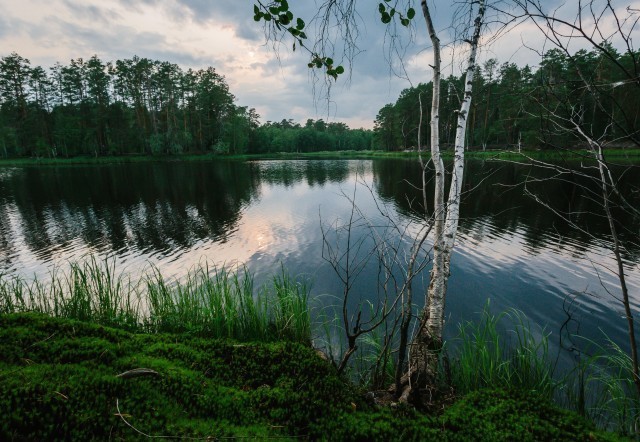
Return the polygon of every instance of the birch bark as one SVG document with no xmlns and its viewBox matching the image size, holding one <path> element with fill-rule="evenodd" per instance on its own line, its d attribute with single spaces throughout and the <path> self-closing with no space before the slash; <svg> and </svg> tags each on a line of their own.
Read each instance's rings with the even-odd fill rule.
<svg viewBox="0 0 640 442">
<path fill-rule="evenodd" d="M 466 69 L 464 94 L 460 109 L 458 113 L 455 146 L 454 162 L 451 177 L 451 184 L 446 206 L 441 207 L 443 212 L 439 217 L 445 217 L 441 235 L 436 240 L 437 247 L 434 247 L 434 266 L 432 271 L 427 301 L 428 311 L 427 329 L 432 336 L 441 338 L 444 324 L 444 308 L 447 283 L 449 275 L 451 254 L 454 246 L 459 222 L 460 204 L 464 174 L 464 159 L 467 119 L 471 105 L 473 78 L 475 73 L 477 49 L 484 17 L 485 9 L 484 0 L 480 0 L 478 12 L 474 22 L 474 31 L 470 44 L 470 52 Z M 444 186 L 444 176 L 441 184 Z M 436 198 L 441 197 L 436 193 Z"/>
<path fill-rule="evenodd" d="M 458 226 L 460 209 L 460 199 L 464 174 L 464 153 L 467 118 L 471 104 L 473 79 L 478 45 L 485 12 L 485 1 L 480 0 L 477 14 L 474 23 L 474 28 L 466 71 L 464 96 L 458 116 L 455 144 L 455 155 L 450 190 L 446 205 L 444 200 L 446 172 L 441 156 L 439 138 L 439 119 L 441 71 L 441 48 L 426 0 L 421 0 L 421 6 L 434 51 L 433 72 L 433 94 L 431 116 L 431 154 L 435 172 L 434 209 L 434 229 L 433 266 L 425 305 L 417 333 L 411 345 L 409 353 L 409 367 L 403 381 L 404 388 L 398 392 L 400 401 L 409 401 L 420 389 L 433 383 L 437 374 L 438 356 L 442 346 L 442 334 L 444 323 L 445 298 L 449 274 L 451 253 L 454 246 Z"/>
</svg>

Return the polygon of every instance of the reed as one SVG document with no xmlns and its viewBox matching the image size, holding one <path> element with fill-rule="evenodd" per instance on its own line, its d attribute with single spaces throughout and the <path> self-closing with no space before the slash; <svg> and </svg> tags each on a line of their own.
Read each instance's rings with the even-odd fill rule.
<svg viewBox="0 0 640 442">
<path fill-rule="evenodd" d="M 548 344 L 548 335 L 542 329 L 538 334 L 533 331 L 525 316 L 520 312 L 513 310 L 495 315 L 490 312 L 487 303 L 478 322 L 465 321 L 460 324 L 458 335 L 450 343 L 451 375 L 451 383 L 460 395 L 485 388 L 494 388 L 521 389 L 536 393 L 544 397 L 552 398 L 558 384 L 553 377 L 553 364 L 549 357 Z M 500 333 L 500 327 L 506 327 L 507 333 Z"/>
<path fill-rule="evenodd" d="M 633 435 L 637 436 L 640 431 L 640 399 L 634 386 L 632 364 L 629 353 L 605 336 L 603 344 L 581 337 L 575 337 L 577 341 L 582 341 L 584 350 L 574 369 L 565 376 L 559 396 L 559 402 L 565 407 L 576 411 L 598 425 L 598 427 L 614 431 L 626 435 Z"/>
<path fill-rule="evenodd" d="M 81 263 L 72 263 L 67 271 L 53 270 L 47 281 L 35 279 L 31 281 L 0 274 L 0 313 L 40 312 L 56 317 L 74 319 L 133 330 L 150 332 L 187 333 L 202 336 L 253 341 L 291 340 L 307 343 L 311 342 L 311 328 L 308 304 L 308 285 L 289 276 L 284 270 L 268 284 L 255 291 L 252 277 L 246 269 L 230 272 L 225 269 L 211 268 L 206 263 L 192 268 L 183 280 L 167 280 L 155 266 L 135 281 L 118 272 L 113 261 L 100 261 L 92 257 Z"/>
</svg>

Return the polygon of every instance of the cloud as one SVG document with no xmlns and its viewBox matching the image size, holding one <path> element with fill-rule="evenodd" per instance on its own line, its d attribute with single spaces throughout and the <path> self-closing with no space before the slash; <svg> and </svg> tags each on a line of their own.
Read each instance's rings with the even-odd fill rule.
<svg viewBox="0 0 640 442">
<path fill-rule="evenodd" d="M 10 25 L 11 21 L 7 19 L 10 17 L 6 17 L 0 16 L 0 39 L 9 34 L 13 32 L 12 28 Z"/>
<path fill-rule="evenodd" d="M 71 0 L 63 0 L 63 4 L 74 17 L 80 19 L 85 22 L 91 23 L 94 26 L 99 23 L 103 25 L 109 25 L 113 22 L 122 20 L 122 16 L 112 9 L 108 9 L 101 6 L 81 3 Z"/>
<path fill-rule="evenodd" d="M 177 0 L 177 4 L 181 7 L 174 10 L 174 18 L 179 14 L 187 14 L 191 20 L 202 25 L 213 24 L 224 25 L 232 29 L 236 37 L 245 40 L 256 42 L 264 40 L 264 34 L 260 26 L 256 24 L 253 18 L 252 4 L 245 2 L 232 3 L 206 0 Z"/>
</svg>

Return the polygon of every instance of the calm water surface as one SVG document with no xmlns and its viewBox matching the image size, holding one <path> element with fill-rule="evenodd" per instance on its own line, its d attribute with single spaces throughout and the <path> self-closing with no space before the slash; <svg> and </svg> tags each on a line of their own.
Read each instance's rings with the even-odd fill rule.
<svg viewBox="0 0 640 442">
<path fill-rule="evenodd" d="M 351 205 L 344 195 L 355 196 L 358 206 L 374 226 L 384 224 L 377 205 L 382 205 L 401 222 L 411 222 L 420 195 L 411 184 L 419 182 L 419 169 L 413 160 L 302 160 L 298 161 L 202 162 L 171 162 L 90 166 L 0 168 L 0 274 L 46 277 L 51 269 L 93 256 L 114 258 L 120 271 L 138 274 L 154 264 L 167 276 L 179 278 L 200 262 L 232 267 L 245 264 L 255 276 L 258 285 L 277 272 L 282 264 L 291 274 L 303 274 L 311 281 L 315 306 L 333 303 L 343 289 L 330 266 L 323 260 L 321 220 L 328 227 L 349 219 Z M 550 174 L 512 163 L 469 162 L 460 230 L 453 259 L 447 302 L 447 335 L 455 334 L 455 326 L 461 319 L 473 319 L 488 301 L 496 313 L 515 306 L 556 337 L 567 317 L 563 307 L 572 304 L 573 326 L 590 337 L 598 337 L 600 328 L 623 345 L 625 340 L 622 310 L 611 294 L 618 294 L 610 270 L 614 265 L 609 251 L 606 220 L 588 213 L 598 208 L 580 193 L 575 179 L 528 184 L 528 190 L 539 193 L 555 207 L 572 208 L 576 220 L 589 234 L 577 231 L 529 197 L 523 196 L 523 182 L 529 177 Z M 640 254 L 637 246 L 625 255 L 631 295 L 635 309 L 640 307 Z M 356 286 L 355 296 L 369 300 L 375 292 L 375 265 L 366 269 Z M 629 197 L 638 203 L 639 172 L 626 173 L 623 186 Z M 624 218 L 625 234 L 638 239 L 640 220 Z"/>
</svg>

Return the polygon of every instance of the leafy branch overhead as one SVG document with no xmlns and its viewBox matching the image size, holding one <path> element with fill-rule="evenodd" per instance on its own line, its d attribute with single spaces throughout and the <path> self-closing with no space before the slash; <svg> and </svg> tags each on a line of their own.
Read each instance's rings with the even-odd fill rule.
<svg viewBox="0 0 640 442">
<path fill-rule="evenodd" d="M 386 24 L 390 23 L 393 17 L 397 15 L 399 16 L 401 24 L 406 27 L 409 27 L 410 21 L 414 18 L 416 13 L 414 8 L 410 7 L 404 14 L 399 11 L 394 7 L 386 5 L 392 1 L 390 0 L 384 0 L 385 3 L 379 3 L 378 10 L 380 14 L 380 18 L 382 23 Z"/>
<path fill-rule="evenodd" d="M 274 0 L 266 4 L 259 0 L 254 5 L 254 19 L 257 23 L 264 20 L 265 24 L 273 25 L 277 30 L 291 35 L 294 39 L 293 48 L 294 52 L 299 47 L 309 51 L 311 58 L 307 66 L 311 69 L 325 69 L 325 74 L 337 80 L 338 76 L 345 72 L 345 68 L 341 65 L 334 66 L 334 59 L 318 53 L 310 49 L 305 45 L 305 41 L 308 41 L 308 37 L 305 32 L 306 24 L 302 18 L 296 17 L 290 9 L 287 0 Z M 415 9 L 409 8 L 406 13 L 402 13 L 395 8 L 385 5 L 392 0 L 383 0 L 386 2 L 378 4 L 378 9 L 381 15 L 381 22 L 385 24 L 389 24 L 394 16 L 399 17 L 400 21 L 403 26 L 408 26 L 410 22 L 415 16 Z"/>
</svg>

